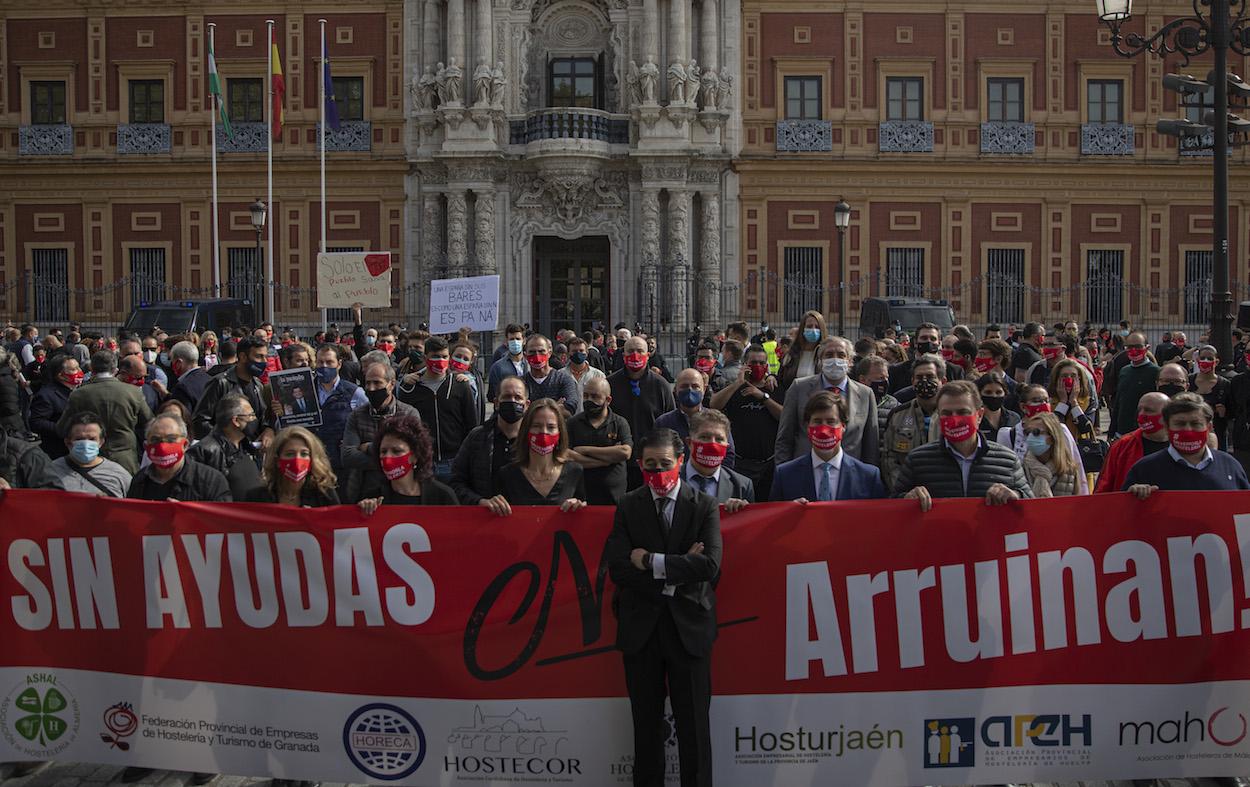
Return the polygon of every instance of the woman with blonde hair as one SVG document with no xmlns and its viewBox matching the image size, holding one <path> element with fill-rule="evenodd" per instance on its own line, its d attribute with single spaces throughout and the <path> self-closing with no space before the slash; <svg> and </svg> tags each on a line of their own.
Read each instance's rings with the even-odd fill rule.
<svg viewBox="0 0 1250 787">
<path fill-rule="evenodd" d="M 218 361 L 218 339 L 217 335 L 214 331 L 208 330 L 200 334 L 197 345 L 201 354 L 202 366 L 206 369 L 210 369 L 217 365 Z"/>
<path fill-rule="evenodd" d="M 1051 370 L 1047 391 L 1050 397 L 1051 409 L 1077 439 L 1096 437 L 1096 415 L 1098 401 L 1092 386 L 1092 375 L 1075 359 L 1066 359 L 1057 363 Z"/>
<path fill-rule="evenodd" d="M 1023 462 L 1026 477 L 1036 498 L 1047 497 L 1069 496 L 1088 493 L 1087 488 L 1082 489 L 1080 481 L 1085 475 L 1080 459 L 1071 451 L 1064 426 L 1053 413 L 1040 413 L 1025 420 L 1024 427 L 1026 450 Z"/>
<path fill-rule="evenodd" d="M 283 429 L 275 436 L 265 454 L 262 472 L 264 484 L 248 493 L 244 502 L 261 503 L 274 503 L 291 506 L 316 508 L 336 505 L 340 503 L 336 488 L 337 481 L 322 442 L 307 429 L 297 426 Z"/>
<path fill-rule="evenodd" d="M 817 310 L 809 310 L 804 314 L 797 327 L 794 341 L 786 353 L 778 374 L 779 389 L 787 389 L 797 379 L 816 374 L 820 369 L 820 362 L 817 357 L 820 346 L 826 337 L 826 324 L 823 314 Z"/>
</svg>

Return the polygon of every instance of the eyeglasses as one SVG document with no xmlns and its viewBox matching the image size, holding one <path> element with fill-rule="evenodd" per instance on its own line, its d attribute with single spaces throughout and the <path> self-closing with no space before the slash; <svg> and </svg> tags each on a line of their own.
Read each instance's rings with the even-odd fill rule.
<svg viewBox="0 0 1250 787">
<path fill-rule="evenodd" d="M 1044 430 L 1040 429 L 1025 429 L 1023 433 L 1027 436 L 1048 436 L 1048 432 Z"/>
</svg>

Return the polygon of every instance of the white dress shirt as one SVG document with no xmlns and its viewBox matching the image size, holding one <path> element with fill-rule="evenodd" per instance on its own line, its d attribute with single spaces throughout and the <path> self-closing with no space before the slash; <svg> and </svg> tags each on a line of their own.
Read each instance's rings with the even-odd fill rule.
<svg viewBox="0 0 1250 787">
<path fill-rule="evenodd" d="M 837 453 L 828 461 L 830 465 L 830 480 L 832 499 L 837 499 L 840 470 L 844 453 L 839 446 Z M 821 466 L 825 461 L 819 457 L 814 449 L 811 452 L 811 457 L 817 500 L 819 500 L 819 492 L 824 476 L 824 472 Z"/>
<path fill-rule="evenodd" d="M 681 487 L 680 479 L 665 497 L 671 501 L 665 508 L 664 515 L 667 528 L 671 531 L 678 494 Z M 653 577 L 657 579 L 666 579 L 664 559 L 665 555 L 661 553 L 652 553 L 652 565 Z M 675 595 L 676 585 L 666 584 L 662 592 L 664 595 L 671 596 Z M 653 508 L 660 496 L 651 488 L 651 496 Z"/>
<path fill-rule="evenodd" d="M 965 457 L 947 440 L 943 437 L 943 441 L 951 455 L 955 457 L 960 466 L 962 477 L 964 494 L 967 495 L 970 472 L 977 455 L 977 451 L 974 451 L 971 456 Z M 979 450 L 982 444 L 981 436 L 978 433 L 977 440 L 977 450 Z"/>
<path fill-rule="evenodd" d="M 1206 446 L 1204 456 L 1196 465 L 1190 464 L 1188 460 L 1179 453 L 1173 446 L 1169 445 L 1166 450 L 1173 460 L 1197 471 L 1203 470 L 1213 462 L 1213 455 L 1210 448 Z"/>
</svg>

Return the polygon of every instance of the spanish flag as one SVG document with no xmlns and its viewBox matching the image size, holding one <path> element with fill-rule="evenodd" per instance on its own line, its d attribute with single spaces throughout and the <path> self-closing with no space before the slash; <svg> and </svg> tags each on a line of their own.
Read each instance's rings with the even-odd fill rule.
<svg viewBox="0 0 1250 787">
<path fill-rule="evenodd" d="M 276 34 L 271 38 L 271 77 L 272 103 L 271 114 L 272 136 L 275 142 L 281 142 L 283 120 L 284 116 L 283 107 L 285 92 L 285 83 L 281 66 Z"/>
</svg>

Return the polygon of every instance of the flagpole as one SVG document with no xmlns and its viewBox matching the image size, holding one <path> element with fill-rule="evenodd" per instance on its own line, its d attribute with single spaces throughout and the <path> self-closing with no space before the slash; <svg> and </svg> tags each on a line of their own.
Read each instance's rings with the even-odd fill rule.
<svg viewBox="0 0 1250 787">
<path fill-rule="evenodd" d="M 220 285 L 220 268 L 219 251 L 220 247 L 219 232 L 217 156 L 216 133 L 216 116 L 219 109 L 217 96 L 213 93 L 210 97 L 210 111 L 211 127 L 210 134 L 212 158 L 211 162 L 212 200 L 211 210 L 212 224 L 211 240 L 212 244 L 212 270 L 213 298 L 221 298 Z M 209 51 L 215 54 L 215 23 L 208 23 Z"/>
<path fill-rule="evenodd" d="M 274 208 L 273 199 L 273 149 L 274 107 L 273 58 L 272 53 L 274 41 L 273 34 L 275 20 L 266 20 L 269 47 L 267 56 L 268 66 L 268 103 L 267 182 L 268 227 L 268 241 L 264 268 L 265 272 L 266 290 L 265 298 L 266 318 L 269 322 L 275 322 L 274 303 L 273 254 L 274 228 L 277 214 Z"/>
<path fill-rule="evenodd" d="M 319 19 L 321 38 L 321 56 L 320 65 L 321 73 L 318 80 L 320 87 L 319 115 L 320 125 L 320 235 L 320 253 L 326 253 L 328 249 L 327 238 L 326 153 L 326 64 L 327 60 L 326 19 Z M 326 308 L 322 308 L 321 312 L 323 333 L 328 327 L 328 316 Z"/>
</svg>

